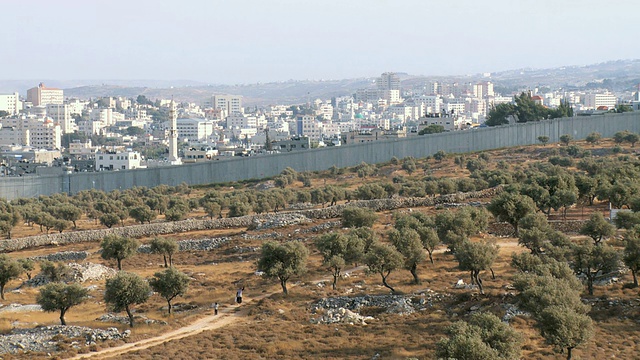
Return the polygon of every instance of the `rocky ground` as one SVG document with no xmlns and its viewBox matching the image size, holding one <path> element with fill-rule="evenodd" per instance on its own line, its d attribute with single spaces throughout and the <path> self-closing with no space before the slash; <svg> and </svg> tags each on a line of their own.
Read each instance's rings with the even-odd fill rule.
<svg viewBox="0 0 640 360">
<path fill-rule="evenodd" d="M 405 315 L 430 308 L 436 303 L 440 302 L 449 297 L 449 295 L 439 294 L 429 289 L 424 290 L 412 295 L 369 295 L 349 297 L 347 296 L 327 298 L 323 298 L 312 304 L 311 309 L 312 314 L 319 316 L 310 320 L 313 323 L 323 324 L 334 323 L 354 323 L 366 325 L 365 321 L 372 320 L 375 318 L 368 316 L 362 316 L 357 312 L 364 308 L 376 308 L 382 313 Z"/>
<path fill-rule="evenodd" d="M 66 326 L 57 325 L 53 326 L 48 326 L 38 327 L 31 329 L 15 329 L 10 333 L 0 337 L 0 354 L 16 354 L 24 352 L 45 352 L 47 353 L 57 351 L 60 338 L 75 339 L 70 345 L 75 348 L 85 345 L 92 345 L 102 341 L 123 339 L 129 336 L 130 331 L 126 330 L 121 334 L 116 328 L 110 328 L 105 330 L 76 326 Z"/>
</svg>

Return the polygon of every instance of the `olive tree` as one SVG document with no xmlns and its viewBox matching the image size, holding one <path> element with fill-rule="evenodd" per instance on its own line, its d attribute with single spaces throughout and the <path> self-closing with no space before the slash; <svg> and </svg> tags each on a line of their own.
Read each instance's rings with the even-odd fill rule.
<svg viewBox="0 0 640 360">
<path fill-rule="evenodd" d="M 134 305 L 145 303 L 148 299 L 150 295 L 151 289 L 148 283 L 138 275 L 123 271 L 119 271 L 116 276 L 106 281 L 105 289 L 104 300 L 108 305 L 110 310 L 117 312 L 126 311 L 129 318 L 129 323 L 130 327 L 134 327 L 134 319 L 130 308 Z"/>
<path fill-rule="evenodd" d="M 352 207 L 348 207 L 343 209 L 342 218 L 342 227 L 372 227 L 377 219 L 376 213 L 372 210 L 366 208 Z"/>
<path fill-rule="evenodd" d="M 61 325 L 67 325 L 64 317 L 67 311 L 72 307 L 82 303 L 88 299 L 88 290 L 76 283 L 71 284 L 67 284 L 60 282 L 53 282 L 47 284 L 41 288 L 35 301 L 41 306 L 43 311 L 48 312 L 60 311 L 60 317 Z"/>
<path fill-rule="evenodd" d="M 171 302 L 175 297 L 182 296 L 187 292 L 190 280 L 188 276 L 173 267 L 171 267 L 161 272 L 156 272 L 153 277 L 149 280 L 149 284 L 153 290 L 166 300 L 168 305 L 168 313 L 171 314 L 172 306 Z"/>
<path fill-rule="evenodd" d="M 567 350 L 567 360 L 572 360 L 572 350 L 578 346 L 590 340 L 594 333 L 593 322 L 589 316 L 577 312 L 573 309 L 560 306 L 550 306 L 542 311 L 538 319 L 538 321 L 541 332 L 547 343 L 553 345 L 558 350 Z"/>
<path fill-rule="evenodd" d="M 502 322 L 498 317 L 490 313 L 474 313 L 467 322 L 459 321 L 450 326 L 447 330 L 448 337 L 439 341 L 436 345 L 436 356 L 440 359 L 481 360 L 516 360 L 520 359 L 522 335 L 506 323 Z"/>
<path fill-rule="evenodd" d="M 365 263 L 368 267 L 370 272 L 379 274 L 382 279 L 383 285 L 395 293 L 395 289 L 388 284 L 387 280 L 391 272 L 399 268 L 403 265 L 403 256 L 394 248 L 385 244 L 376 243 L 371 245 L 365 257 Z"/>
<path fill-rule="evenodd" d="M 416 285 L 420 283 L 420 279 L 417 270 L 418 265 L 426 259 L 419 234 L 414 230 L 410 228 L 403 228 L 400 230 L 393 229 L 389 231 L 388 234 L 390 240 L 393 245 L 403 257 L 403 267 L 407 270 L 409 270 L 413 277 L 413 281 Z"/>
<path fill-rule="evenodd" d="M 41 274 L 51 282 L 60 282 L 64 280 L 68 275 L 70 270 L 68 266 L 63 263 L 56 263 L 46 260 L 40 261 L 40 270 Z"/>
<path fill-rule="evenodd" d="M 22 258 L 17 260 L 20 265 L 22 269 L 22 271 L 24 271 L 28 278 L 28 280 L 31 280 L 32 276 L 31 274 L 35 268 L 35 261 L 29 258 Z"/>
<path fill-rule="evenodd" d="M 139 246 L 139 242 L 136 240 L 131 238 L 114 235 L 106 235 L 101 244 L 102 251 L 101 256 L 104 260 L 116 259 L 118 270 L 122 270 L 122 260 L 132 256 L 135 254 Z"/>
<path fill-rule="evenodd" d="M 340 276 L 342 270 L 346 264 L 358 261 L 364 251 L 364 241 L 356 236 L 349 236 L 339 233 L 333 232 L 321 236 L 315 240 L 315 245 L 323 257 L 323 264 L 331 271 L 333 278 L 332 289 L 336 289 L 337 280 Z"/>
<path fill-rule="evenodd" d="M 614 226 L 608 222 L 600 212 L 594 212 L 591 216 L 587 222 L 583 226 L 580 230 L 580 234 L 588 236 L 592 238 L 595 244 L 595 245 L 599 245 L 602 240 L 614 235 L 616 230 Z"/>
<path fill-rule="evenodd" d="M 536 206 L 533 200 L 527 196 L 509 192 L 503 192 L 492 200 L 487 209 L 495 216 L 497 220 L 507 222 L 513 226 L 516 236 L 518 233 L 518 223 L 525 215 L 536 212 Z"/>
<path fill-rule="evenodd" d="M 617 270 L 620 257 L 618 251 L 609 245 L 605 244 L 598 246 L 584 241 L 583 243 L 574 247 L 573 252 L 573 259 L 572 266 L 577 275 L 582 275 L 586 278 L 589 295 L 593 295 L 593 283 L 598 273 L 605 274 Z"/>
<path fill-rule="evenodd" d="M 154 253 L 163 255 L 164 265 L 165 268 L 171 266 L 173 266 L 172 259 L 173 254 L 178 251 L 178 245 L 175 240 L 170 238 L 166 238 L 154 237 L 150 244 L 150 250 Z"/>
<path fill-rule="evenodd" d="M 638 285 L 637 274 L 640 269 L 640 237 L 638 237 L 637 231 L 628 231 L 625 235 L 625 245 L 623 253 L 623 260 L 625 264 L 630 270 L 632 274 L 633 278 L 633 283 L 636 288 Z"/>
<path fill-rule="evenodd" d="M 22 272 L 22 268 L 19 263 L 8 255 L 4 254 L 0 254 L 0 299 L 5 300 L 4 290 L 7 283 L 11 280 L 18 277 Z"/>
<path fill-rule="evenodd" d="M 480 293 L 484 295 L 484 289 L 482 284 L 482 280 L 479 275 L 481 271 L 490 269 L 498 254 L 498 248 L 496 245 L 487 242 L 483 243 L 474 243 L 467 240 L 462 243 L 456 250 L 454 256 L 458 261 L 460 270 L 465 271 L 469 271 L 471 275 L 471 283 L 477 285 L 480 291 Z"/>
<path fill-rule="evenodd" d="M 290 241 L 282 244 L 270 241 L 265 243 L 262 247 L 261 256 L 257 265 L 259 271 L 263 271 L 266 277 L 279 279 L 284 294 L 288 295 L 287 282 L 291 276 L 303 274 L 306 270 L 308 254 L 308 250 L 301 242 L 295 241 Z"/>
</svg>

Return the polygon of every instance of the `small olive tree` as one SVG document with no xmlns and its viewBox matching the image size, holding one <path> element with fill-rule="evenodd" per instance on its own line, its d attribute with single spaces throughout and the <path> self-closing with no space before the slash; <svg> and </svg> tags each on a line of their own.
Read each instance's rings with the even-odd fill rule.
<svg viewBox="0 0 640 360">
<path fill-rule="evenodd" d="M 279 279 L 284 294 L 288 295 L 287 282 L 291 276 L 303 274 L 306 270 L 307 265 L 308 251 L 306 247 L 300 242 L 296 241 L 290 241 L 283 244 L 272 242 L 265 243 L 262 247 L 261 256 L 257 264 L 258 270 L 263 271 L 266 277 Z"/>
<path fill-rule="evenodd" d="M 102 251 L 101 256 L 104 260 L 116 259 L 118 270 L 122 270 L 122 260 L 132 256 L 135 254 L 139 246 L 139 242 L 136 240 L 131 238 L 114 235 L 106 235 L 101 244 Z"/>
<path fill-rule="evenodd" d="M 64 317 L 67 311 L 72 307 L 82 303 L 88 299 L 88 290 L 76 283 L 71 284 L 67 284 L 60 282 L 53 282 L 47 284 L 41 288 L 36 300 L 37 303 L 41 306 L 43 311 L 48 312 L 60 311 L 60 317 L 61 325 L 67 325 Z"/>
<path fill-rule="evenodd" d="M 164 266 L 165 268 L 173 265 L 172 260 L 173 254 L 178 251 L 178 245 L 175 240 L 170 238 L 166 238 L 154 237 L 150 244 L 150 248 L 153 253 L 159 254 L 163 254 Z"/>
<path fill-rule="evenodd" d="M 4 292 L 6 284 L 11 280 L 18 277 L 22 273 L 22 269 L 19 263 L 15 260 L 9 256 L 5 254 L 0 254 L 0 299 L 5 300 Z"/>
<path fill-rule="evenodd" d="M 459 263 L 460 270 L 466 271 L 470 271 L 472 284 L 477 284 L 481 294 L 484 294 L 484 289 L 482 284 L 482 280 L 479 276 L 480 271 L 490 269 L 498 254 L 498 248 L 496 245 L 489 243 L 474 243 L 467 240 L 460 245 L 454 254 Z"/>
<path fill-rule="evenodd" d="M 385 244 L 376 243 L 371 245 L 365 257 L 365 263 L 368 267 L 370 272 L 379 274 L 382 279 L 383 285 L 395 293 L 395 289 L 388 284 L 387 280 L 391 272 L 399 268 L 403 265 L 403 256 L 394 248 Z"/>
<path fill-rule="evenodd" d="M 175 297 L 182 296 L 187 292 L 189 286 L 190 280 L 188 276 L 173 267 L 171 267 L 161 272 L 156 272 L 153 277 L 148 281 L 151 288 L 167 301 L 168 307 L 168 313 L 171 314 L 172 306 L 171 302 Z"/>
<path fill-rule="evenodd" d="M 120 271 L 116 276 L 106 281 L 104 300 L 112 311 L 119 312 L 125 310 L 129 318 L 129 323 L 130 327 L 134 327 L 134 319 L 131 310 L 131 306 L 144 303 L 148 300 L 151 290 L 150 286 L 146 281 L 136 274 Z"/>
</svg>

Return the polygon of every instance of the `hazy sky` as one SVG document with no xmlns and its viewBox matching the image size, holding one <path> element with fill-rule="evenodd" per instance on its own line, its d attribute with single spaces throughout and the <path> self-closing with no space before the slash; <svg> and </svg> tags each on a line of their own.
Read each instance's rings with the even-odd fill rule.
<svg viewBox="0 0 640 360">
<path fill-rule="evenodd" d="M 87 0 L 31 0 L 1 2 L 0 80 L 42 79 L 151 79 L 166 80 L 185 79 L 222 84 L 249 83 L 296 79 L 335 79 L 376 76 L 385 71 L 405 72 L 415 75 L 450 75 L 497 71 L 526 67 L 542 68 L 564 65 L 583 65 L 611 60 L 640 58 L 639 38 L 640 1 L 636 0 L 454 0 L 226 0 L 126 0 L 95 1 Z"/>
</svg>

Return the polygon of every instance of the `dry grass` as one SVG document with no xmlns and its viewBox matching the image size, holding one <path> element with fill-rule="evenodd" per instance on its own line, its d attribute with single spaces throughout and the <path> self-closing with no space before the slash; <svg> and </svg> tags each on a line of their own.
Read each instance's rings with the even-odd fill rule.
<svg viewBox="0 0 640 360">
<path fill-rule="evenodd" d="M 468 273 L 459 271 L 452 256 L 441 251 L 435 254 L 436 264 L 424 263 L 418 268 L 423 284 L 413 285 L 411 275 L 405 270 L 393 272 L 388 282 L 405 294 L 418 294 L 426 288 L 451 296 L 429 309 L 405 316 L 385 314 L 372 307 L 363 311 L 377 318 L 366 326 L 336 325 L 316 325 L 310 323 L 309 305 L 321 297 L 366 294 L 388 294 L 378 276 L 359 272 L 339 281 L 337 290 L 315 285 L 311 280 L 330 276 L 321 266 L 321 259 L 311 242 L 316 234 L 304 235 L 296 230 L 314 225 L 308 225 L 278 229 L 285 239 L 303 239 L 311 249 L 310 270 L 304 277 L 291 280 L 290 296 L 286 297 L 279 294 L 242 305 L 233 324 L 217 330 L 207 331 L 118 357 L 125 359 L 257 359 L 284 358 L 369 359 L 378 353 L 383 359 L 432 358 L 436 342 L 443 336 L 448 325 L 469 315 L 471 306 L 481 305 L 483 309 L 501 315 L 505 312 L 502 303 L 515 301 L 506 288 L 514 271 L 509 265 L 511 253 L 523 251 L 512 238 L 497 239 L 500 246 L 499 257 L 494 267 L 497 277 L 493 281 L 488 273 L 482 274 L 487 294 L 482 297 L 468 290 L 453 289 L 452 285 L 459 279 L 468 280 Z M 246 286 L 245 297 L 251 299 L 267 293 L 279 291 L 279 284 L 254 275 L 257 253 L 236 254 L 233 247 L 261 246 L 262 241 L 246 240 L 239 236 L 242 232 L 259 233 L 245 229 L 226 229 L 170 235 L 175 239 L 228 236 L 233 240 L 215 251 L 177 253 L 173 259 L 176 266 L 193 278 L 188 294 L 174 302 L 198 305 L 198 309 L 168 316 L 162 308 L 167 304 L 158 295 L 152 296 L 149 302 L 136 308 L 136 312 L 153 319 L 164 319 L 170 325 L 136 325 L 128 342 L 152 337 L 185 325 L 212 312 L 208 307 L 214 302 L 221 303 L 221 310 L 232 304 L 235 291 L 240 284 Z M 612 358 L 628 359 L 637 358 L 640 342 L 638 289 L 624 289 L 621 283 L 607 287 L 596 287 L 596 297 L 623 301 L 631 306 L 609 305 L 608 301 L 599 302 L 590 313 L 596 324 L 596 333 L 592 342 L 575 350 L 576 357 L 593 359 Z M 124 331 L 128 326 L 94 321 L 106 312 L 102 299 L 105 282 L 96 282 L 97 288 L 91 292 L 92 300 L 71 309 L 66 316 L 68 324 L 105 328 L 115 326 Z M 544 342 L 531 318 L 515 318 L 511 325 L 524 334 L 523 359 L 554 359 L 558 357 Z M 419 178 L 425 175 L 421 169 L 410 176 L 397 167 L 387 165 L 379 170 L 383 175 L 362 180 L 353 173 L 313 181 L 314 187 L 329 184 L 354 188 L 363 183 L 399 176 Z M 37 324 L 58 324 L 58 313 L 31 312 L 27 313 L 3 313 L 0 317 L 0 333 L 18 327 L 33 327 Z M 521 165 L 539 159 L 541 153 L 555 145 L 495 150 L 491 154 L 491 168 L 500 160 L 506 160 L 513 165 Z M 115 267 L 115 262 L 102 260 L 95 252 L 100 248 L 97 242 L 26 250 L 10 254 L 16 258 L 69 250 L 83 250 L 93 253 L 86 261 Z M 124 269 L 148 277 L 162 269 L 162 256 L 140 254 L 123 262 Z M 22 284 L 25 277 L 8 283 L 5 305 L 9 303 L 34 304 L 37 289 L 22 287 L 19 292 L 10 291 Z M 451 157 L 441 163 L 429 160 L 430 169 L 427 173 L 434 176 L 466 177 L 469 171 L 454 164 Z M 392 211 L 380 212 L 374 230 L 381 235 L 392 226 Z M 123 343 L 113 341 L 56 354 L 61 358 L 77 353 L 87 353 Z M 570 209 L 569 218 L 575 219 L 587 217 L 592 211 L 604 211 L 604 203 L 594 207 Z M 37 234 L 40 229 L 18 226 L 13 237 Z M 4 358 L 29 359 L 48 358 L 45 354 L 23 354 Z M 79 222 L 79 229 L 99 228 L 94 222 L 86 219 Z M 209 188 L 201 187 L 191 193 L 193 197 L 202 196 Z M 434 213 L 434 208 L 418 208 L 412 210 Z M 626 275 L 622 282 L 630 282 L 632 276 Z M 599 147 L 610 148 L 613 144 L 603 143 Z M 294 188 L 303 188 L 298 181 Z M 470 159 L 478 154 L 465 155 Z M 205 216 L 200 212 L 192 216 Z M 139 239 L 144 243 L 151 239 Z"/>
</svg>

